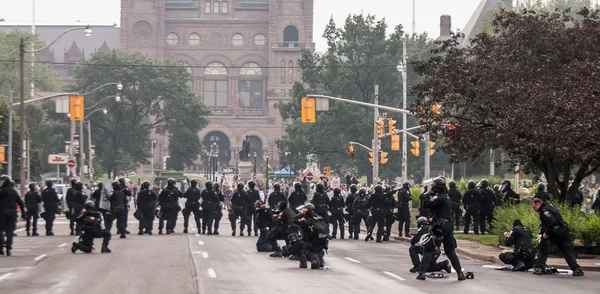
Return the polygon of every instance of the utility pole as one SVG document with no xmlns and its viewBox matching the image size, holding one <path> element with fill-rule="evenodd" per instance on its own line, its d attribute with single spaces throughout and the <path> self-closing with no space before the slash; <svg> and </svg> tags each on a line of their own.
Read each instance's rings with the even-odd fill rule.
<svg viewBox="0 0 600 294">
<path fill-rule="evenodd" d="M 9 121 L 8 148 L 8 176 L 13 177 L 12 173 L 13 155 L 13 110 L 12 106 L 13 102 L 13 91 L 11 90 L 9 94 Z"/>
<path fill-rule="evenodd" d="M 93 177 L 93 173 L 91 172 L 93 167 L 92 145 L 91 136 L 91 121 L 87 121 L 88 129 L 88 146 L 89 164 L 88 171 L 90 176 L 90 180 L 93 182 L 94 181 Z"/>
<path fill-rule="evenodd" d="M 402 181 L 406 183 L 408 179 L 407 170 L 407 117 L 406 113 L 403 113 L 403 123 L 402 130 L 403 128 L 402 141 Z M 407 61 L 406 42 L 406 38 L 403 42 L 403 61 L 402 68 L 403 90 L 403 104 L 402 108 L 406 110 L 407 94 L 407 74 L 406 69 Z"/>
<path fill-rule="evenodd" d="M 417 1 L 413 0 L 412 7 L 412 34 L 415 35 L 416 33 L 416 28 L 415 11 L 416 10 L 415 3 Z"/>
<path fill-rule="evenodd" d="M 490 150 L 490 175 L 493 176 L 495 175 L 495 169 L 493 151 L 495 150 L 491 149 Z"/>
<path fill-rule="evenodd" d="M 80 159 L 79 158 L 80 164 L 80 181 L 84 182 L 83 181 L 84 175 L 84 167 L 85 161 L 84 163 L 85 158 L 84 145 L 83 143 L 84 141 L 83 137 L 84 133 L 84 129 L 83 120 L 82 118 L 79 122 L 79 127 L 80 137 L 79 141 Z"/>
<path fill-rule="evenodd" d="M 429 133 L 424 134 L 425 141 L 425 145 L 424 164 L 424 180 L 426 180 L 430 179 L 430 140 Z"/>
<path fill-rule="evenodd" d="M 379 117 L 378 109 L 374 107 L 373 135 L 374 134 L 372 146 L 373 152 L 373 184 L 376 186 L 378 178 L 379 158 L 379 151 L 378 140 L 379 140 L 378 136 L 377 121 Z M 379 96 L 378 85 L 375 85 L 375 100 L 374 104 L 378 105 L 379 100 Z"/>
<path fill-rule="evenodd" d="M 31 182 L 31 178 L 30 161 L 30 156 L 31 140 L 29 139 L 27 140 L 26 141 L 26 157 L 27 171 L 26 176 L 27 180 L 26 183 L 30 183 Z M 24 162 L 21 163 L 24 164 Z"/>
</svg>

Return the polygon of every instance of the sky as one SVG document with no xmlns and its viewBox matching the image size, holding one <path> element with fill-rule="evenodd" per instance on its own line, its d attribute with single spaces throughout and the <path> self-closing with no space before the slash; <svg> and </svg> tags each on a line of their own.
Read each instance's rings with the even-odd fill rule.
<svg viewBox="0 0 600 294">
<path fill-rule="evenodd" d="M 326 24 L 332 15 L 336 24 L 341 25 L 349 14 L 358 14 L 362 12 L 366 14 L 374 14 L 378 19 L 385 18 L 390 28 L 390 33 L 397 24 L 402 24 L 406 32 L 412 32 L 412 0 L 406 0 L 314 0 L 315 5 L 314 20 L 314 40 L 316 44 L 317 51 L 325 51 L 326 43 L 322 36 Z M 36 0 L 36 23 L 59 23 L 80 21 L 84 23 L 91 23 L 120 24 L 120 0 Z M 452 16 L 452 25 L 453 31 L 463 28 L 466 24 L 481 0 L 415 0 L 416 22 L 416 33 L 427 32 L 431 38 L 439 37 L 439 19 L 441 15 L 448 14 Z M 16 1 L 0 0 L 0 17 L 9 22 L 32 22 L 32 9 L 34 0 L 22 0 Z"/>
</svg>

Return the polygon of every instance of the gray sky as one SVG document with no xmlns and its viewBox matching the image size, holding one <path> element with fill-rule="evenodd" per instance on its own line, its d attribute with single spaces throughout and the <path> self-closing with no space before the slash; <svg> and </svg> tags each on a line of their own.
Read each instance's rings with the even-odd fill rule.
<svg viewBox="0 0 600 294">
<path fill-rule="evenodd" d="M 407 32 L 412 32 L 412 0 L 369 0 L 365 1 L 353 0 L 314 0 L 315 4 L 314 27 L 314 37 L 318 51 L 324 51 L 326 44 L 322 36 L 323 30 L 332 14 L 337 25 L 341 25 L 349 14 L 357 14 L 361 12 L 374 14 L 379 18 L 385 17 L 391 29 L 398 24 L 402 24 Z M 36 23 L 50 23 L 73 22 L 79 20 L 84 23 L 120 23 L 120 0 L 36 0 Z M 416 0 L 416 29 L 418 33 L 425 31 L 434 39 L 439 35 L 439 17 L 443 14 L 448 14 L 452 16 L 452 30 L 462 29 L 481 0 Z M 32 0 L 22 0 L 16 1 L 0 0 L 0 17 L 10 22 L 32 22 Z"/>
</svg>

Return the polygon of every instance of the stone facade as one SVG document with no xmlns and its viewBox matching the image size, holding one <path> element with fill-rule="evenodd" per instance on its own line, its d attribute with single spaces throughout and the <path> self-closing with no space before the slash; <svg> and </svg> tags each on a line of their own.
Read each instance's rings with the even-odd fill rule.
<svg viewBox="0 0 600 294">
<path fill-rule="evenodd" d="M 245 137 L 249 136 L 252 146 L 251 157 L 256 153 L 257 167 L 261 167 L 266 151 L 270 156 L 271 163 L 278 164 L 275 140 L 284 136 L 285 123 L 274 106 L 280 101 L 289 101 L 293 82 L 302 80 L 297 64 L 302 48 L 313 49 L 313 0 L 121 0 L 121 31 L 120 35 L 121 49 L 126 52 L 141 52 L 155 59 L 171 58 L 186 64 L 193 77 L 191 85 L 199 98 L 212 109 L 209 126 L 202 130 L 199 135 L 207 147 L 217 143 L 220 167 L 235 166 L 235 157 Z M 155 158 L 164 158 L 168 145 L 167 138 L 155 136 L 161 147 L 155 149 Z"/>
</svg>

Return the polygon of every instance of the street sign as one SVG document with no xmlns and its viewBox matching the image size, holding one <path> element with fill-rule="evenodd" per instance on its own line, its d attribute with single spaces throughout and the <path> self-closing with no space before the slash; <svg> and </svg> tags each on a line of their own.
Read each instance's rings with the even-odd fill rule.
<svg viewBox="0 0 600 294">
<path fill-rule="evenodd" d="M 94 174 L 94 168 L 93 167 L 89 169 L 89 172 L 92 174 Z"/>
<path fill-rule="evenodd" d="M 69 156 L 63 156 L 60 154 L 54 154 L 48 156 L 48 163 L 51 164 L 67 164 L 68 160 L 69 160 Z"/>
<path fill-rule="evenodd" d="M 312 181 L 313 180 L 313 176 L 312 172 L 308 172 L 306 175 L 306 179 L 309 181 Z"/>
<path fill-rule="evenodd" d="M 67 163 L 67 166 L 70 168 L 74 168 L 76 165 L 75 160 L 71 159 L 69 159 Z"/>
</svg>

